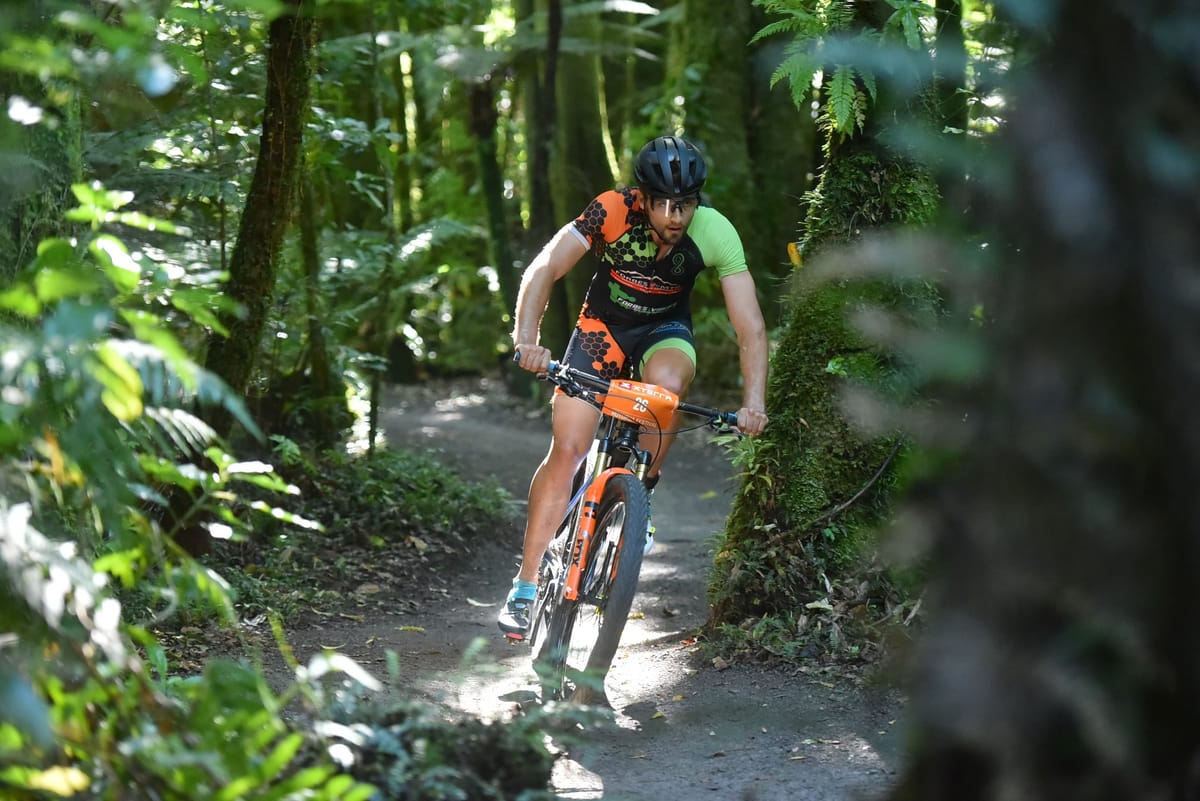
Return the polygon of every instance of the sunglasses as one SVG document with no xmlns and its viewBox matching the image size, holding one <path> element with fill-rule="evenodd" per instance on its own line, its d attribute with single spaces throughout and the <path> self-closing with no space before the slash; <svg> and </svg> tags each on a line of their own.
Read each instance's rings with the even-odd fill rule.
<svg viewBox="0 0 1200 801">
<path fill-rule="evenodd" d="M 672 212 L 678 211 L 685 216 L 695 210 L 699 204 L 699 196 L 692 196 L 677 198 L 653 197 L 649 200 L 651 209 L 669 216 Z"/>
</svg>

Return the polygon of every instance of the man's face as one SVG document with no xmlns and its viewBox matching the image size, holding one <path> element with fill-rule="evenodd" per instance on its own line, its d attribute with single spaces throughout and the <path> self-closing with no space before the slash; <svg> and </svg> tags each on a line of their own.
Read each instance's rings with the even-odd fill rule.
<svg viewBox="0 0 1200 801">
<path fill-rule="evenodd" d="M 682 198 L 672 198 L 651 197 L 648 205 L 647 212 L 651 226 L 665 244 L 674 245 L 680 240 L 689 226 L 699 202 L 699 197 L 694 195 Z"/>
</svg>

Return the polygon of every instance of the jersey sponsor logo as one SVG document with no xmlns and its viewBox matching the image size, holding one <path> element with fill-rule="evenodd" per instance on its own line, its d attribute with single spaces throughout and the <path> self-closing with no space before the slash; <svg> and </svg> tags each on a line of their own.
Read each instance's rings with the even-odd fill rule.
<svg viewBox="0 0 1200 801">
<path fill-rule="evenodd" d="M 614 269 L 610 272 L 614 279 L 624 285 L 637 291 L 649 294 L 671 295 L 679 293 L 682 289 L 681 285 L 663 280 L 657 276 L 649 276 Z"/>
<path fill-rule="evenodd" d="M 609 300 L 615 306 L 634 314 L 646 316 L 662 315 L 678 305 L 678 301 L 660 306 L 649 306 L 637 303 L 635 298 L 624 291 L 620 285 L 614 282 L 609 282 Z"/>
</svg>

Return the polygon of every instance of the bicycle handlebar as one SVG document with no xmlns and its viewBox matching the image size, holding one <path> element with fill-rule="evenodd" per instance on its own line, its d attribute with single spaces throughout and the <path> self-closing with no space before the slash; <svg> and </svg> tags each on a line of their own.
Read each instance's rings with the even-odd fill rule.
<svg viewBox="0 0 1200 801">
<path fill-rule="evenodd" d="M 538 377 L 555 384 L 569 394 L 579 394 L 576 390 L 585 388 L 601 393 L 606 393 L 610 390 L 611 382 L 598 376 L 588 373 L 558 362 L 551 359 L 547 372 Z M 680 401 L 676 407 L 678 411 L 709 418 L 709 425 L 716 427 L 734 428 L 737 424 L 737 413 Z"/>
</svg>

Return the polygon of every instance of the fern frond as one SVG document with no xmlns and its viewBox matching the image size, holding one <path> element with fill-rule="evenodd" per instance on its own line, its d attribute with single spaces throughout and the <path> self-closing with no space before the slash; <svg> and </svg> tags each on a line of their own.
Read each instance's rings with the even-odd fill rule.
<svg viewBox="0 0 1200 801">
<path fill-rule="evenodd" d="M 855 81 L 856 72 L 853 67 L 843 64 L 837 66 L 828 84 L 828 103 L 831 125 L 835 131 L 848 135 L 854 132 L 860 111 L 856 107 L 859 91 Z"/>
<path fill-rule="evenodd" d="M 812 50 L 802 41 L 792 41 L 785 49 L 785 57 L 773 73 L 770 82 L 771 89 L 781 80 L 786 79 L 792 83 L 794 97 L 798 93 L 803 94 L 811 84 L 815 74 L 820 68 L 820 62 Z"/>
<path fill-rule="evenodd" d="M 135 340 L 113 340 L 111 345 L 140 376 L 147 405 L 158 406 L 181 407 L 194 402 L 202 406 L 223 408 L 254 436 L 261 437 L 261 432 L 248 413 L 241 397 L 235 393 L 216 375 L 189 361 L 169 354 L 160 347 Z"/>
<path fill-rule="evenodd" d="M 750 43 L 756 42 L 767 37 L 783 33 L 790 33 L 799 37 L 820 35 L 824 29 L 819 20 L 814 16 L 805 12 L 791 12 L 792 16 L 786 19 L 774 21 L 768 24 L 755 34 Z"/>
<path fill-rule="evenodd" d="M 857 0 L 836 0 L 827 4 L 825 17 L 827 27 L 831 30 L 841 30 L 849 27 L 855 20 Z"/>
<path fill-rule="evenodd" d="M 869 94 L 871 101 L 877 100 L 878 96 L 877 84 L 874 72 L 859 69 L 858 74 L 859 79 Z"/>
<path fill-rule="evenodd" d="M 216 431 L 205 421 L 196 415 L 183 409 L 167 407 L 147 407 L 140 423 L 145 435 L 151 438 L 159 447 L 159 452 L 163 455 L 201 455 L 207 447 L 215 443 L 217 439 Z"/>
</svg>

